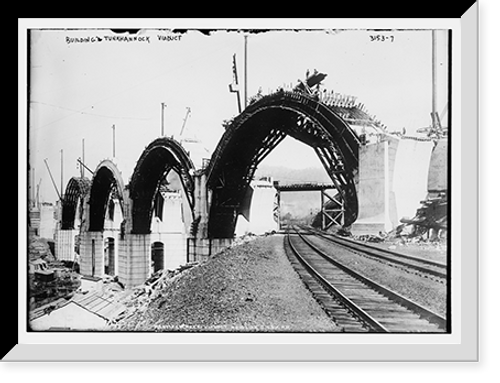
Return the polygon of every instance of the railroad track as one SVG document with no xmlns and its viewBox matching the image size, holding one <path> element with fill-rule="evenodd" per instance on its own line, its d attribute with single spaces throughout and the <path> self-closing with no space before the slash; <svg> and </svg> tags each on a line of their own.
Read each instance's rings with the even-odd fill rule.
<svg viewBox="0 0 500 383">
<path fill-rule="evenodd" d="M 372 258 L 392 263 L 405 268 L 414 270 L 425 275 L 429 275 L 444 280 L 448 277 L 446 271 L 447 265 L 443 263 L 419 257 L 403 254 L 358 242 L 332 234 L 326 234 L 314 231 L 308 228 L 301 228 L 325 240 L 335 244 L 349 249 L 359 254 Z"/>
<path fill-rule="evenodd" d="M 293 254 L 303 267 L 321 286 L 333 299 L 337 304 L 343 307 L 344 311 L 361 323 L 364 329 L 359 331 L 404 333 L 411 332 L 439 333 L 446 331 L 447 327 L 446 319 L 422 306 L 357 273 L 324 253 L 302 235 L 298 233 L 286 235 L 287 245 Z M 343 325 L 335 317 L 335 313 L 330 312 L 330 314 L 339 326 Z M 324 295 L 319 301 L 323 301 L 323 306 L 332 307 L 331 303 L 325 303 Z M 354 332 L 358 332 L 352 323 L 352 319 L 348 323 Z M 340 320 L 346 322 L 345 312 Z M 348 327 L 345 331 L 351 331 Z"/>
</svg>

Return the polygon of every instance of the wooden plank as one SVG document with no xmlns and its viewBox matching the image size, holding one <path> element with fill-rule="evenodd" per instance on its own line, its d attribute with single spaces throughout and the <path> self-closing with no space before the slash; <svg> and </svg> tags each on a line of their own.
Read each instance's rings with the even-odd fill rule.
<svg viewBox="0 0 500 383">
<path fill-rule="evenodd" d="M 81 305 L 90 311 L 97 312 L 98 308 L 102 306 L 102 300 L 95 300 L 88 304 L 84 305 Z"/>
<path fill-rule="evenodd" d="M 93 293 L 95 294 L 89 294 L 84 296 L 83 295 L 81 299 L 74 299 L 75 302 L 78 303 L 83 306 L 90 304 L 95 301 L 99 298 L 97 294 Z"/>
</svg>

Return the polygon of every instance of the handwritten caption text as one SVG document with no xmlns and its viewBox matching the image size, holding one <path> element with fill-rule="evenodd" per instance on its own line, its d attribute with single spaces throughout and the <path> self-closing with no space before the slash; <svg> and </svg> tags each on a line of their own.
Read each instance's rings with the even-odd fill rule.
<svg viewBox="0 0 500 383">
<path fill-rule="evenodd" d="M 94 43 L 117 42 L 124 42 L 129 43 L 134 42 L 147 43 L 151 43 L 151 38 L 155 36 L 148 35 L 130 36 L 109 36 L 105 35 L 103 36 L 93 35 L 95 36 L 73 37 L 66 36 L 65 40 L 67 44 L 84 43 Z M 163 35 L 157 34 L 157 39 L 153 39 L 153 40 L 165 42 L 172 41 L 180 41 L 182 36 L 183 35 Z"/>
</svg>

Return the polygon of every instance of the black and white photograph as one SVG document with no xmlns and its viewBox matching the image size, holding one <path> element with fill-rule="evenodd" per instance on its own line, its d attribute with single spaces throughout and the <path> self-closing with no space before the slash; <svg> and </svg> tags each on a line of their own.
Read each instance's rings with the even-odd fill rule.
<svg viewBox="0 0 500 383">
<path fill-rule="evenodd" d="M 30 29 L 29 158 L 29 327 L 31 331 L 135 331 L 338 332 L 447 332 L 449 294 L 448 283 L 448 210 L 449 54 L 450 30 L 312 30 L 302 31 L 174 30 Z"/>
<path fill-rule="evenodd" d="M 31 28 L 28 32 L 27 222 L 26 279 L 27 331 L 31 333 L 215 333 L 368 334 L 451 334 L 453 329 L 452 304 L 451 200 L 452 70 L 452 40 L 457 37 L 451 29 L 334 29 L 228 29 L 175 29 L 166 24 L 164 28 Z"/>
</svg>

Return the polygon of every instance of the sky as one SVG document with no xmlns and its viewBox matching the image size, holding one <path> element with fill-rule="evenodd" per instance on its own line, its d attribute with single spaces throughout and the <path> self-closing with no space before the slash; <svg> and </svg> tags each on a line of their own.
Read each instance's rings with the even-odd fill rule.
<svg viewBox="0 0 500 383">
<path fill-rule="evenodd" d="M 165 134 L 178 138 L 188 106 L 192 110 L 186 122 L 184 137 L 200 139 L 207 151 L 190 147 L 196 163 L 202 157 L 209 157 L 223 133 L 222 123 L 238 114 L 236 93 L 229 93 L 229 84 L 233 81 L 232 56 L 236 54 L 239 83 L 243 87 L 244 32 L 221 30 L 206 34 L 193 30 L 181 34 L 166 30 L 145 29 L 134 35 L 126 33 L 117 34 L 107 29 L 45 29 L 32 30 L 30 52 L 29 132 L 30 164 L 35 170 L 35 184 L 40 182 L 40 197 L 42 201 L 54 202 L 57 198 L 44 163 L 46 158 L 56 183 L 60 187 L 62 149 L 64 187 L 72 176 L 78 176 L 77 158 L 82 157 L 82 140 L 85 139 L 85 163 L 93 170 L 103 158 L 113 158 L 113 124 L 115 128 L 115 159 L 127 184 L 137 160 L 146 146 L 161 134 L 161 102 L 165 103 L 164 116 Z M 354 30 L 280 31 L 276 30 L 248 35 L 247 85 L 249 97 L 261 90 L 266 94 L 285 84 L 297 84 L 299 79 L 304 79 L 306 70 L 316 70 L 328 74 L 323 83 L 326 89 L 354 96 L 391 131 L 405 128 L 409 134 L 430 124 L 431 100 L 431 30 L 403 30 L 380 32 L 368 30 Z M 301 168 L 321 166 L 312 149 L 288 137 L 265 160 L 266 164 Z M 446 32 L 438 33 L 438 112 L 446 111 L 447 97 L 447 49 Z M 376 35 L 384 36 L 383 41 L 374 39 Z M 135 35 L 136 41 L 125 41 Z"/>
</svg>

